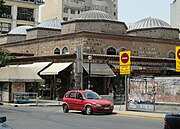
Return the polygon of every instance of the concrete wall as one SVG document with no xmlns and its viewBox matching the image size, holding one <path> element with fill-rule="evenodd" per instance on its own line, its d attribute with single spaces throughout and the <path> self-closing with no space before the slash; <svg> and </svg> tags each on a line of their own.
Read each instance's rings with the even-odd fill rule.
<svg viewBox="0 0 180 129">
<path fill-rule="evenodd" d="M 168 39 L 179 39 L 179 30 L 177 29 L 173 29 L 157 28 L 152 29 L 154 28 L 150 29 L 143 29 L 135 31 L 136 30 L 128 32 L 128 35 L 136 36 L 147 37 L 155 38 Z"/>
<path fill-rule="evenodd" d="M 124 23 L 109 21 L 97 21 L 99 20 L 95 21 L 96 20 L 91 21 L 87 21 L 81 20 L 83 21 L 79 21 L 65 24 L 62 26 L 62 34 L 72 33 L 76 32 L 85 31 L 95 32 L 111 34 L 126 34 L 126 25 Z"/>
</svg>

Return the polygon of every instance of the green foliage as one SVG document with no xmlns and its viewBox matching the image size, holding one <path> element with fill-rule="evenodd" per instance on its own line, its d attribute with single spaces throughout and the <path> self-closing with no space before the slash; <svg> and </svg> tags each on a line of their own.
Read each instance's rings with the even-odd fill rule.
<svg viewBox="0 0 180 129">
<path fill-rule="evenodd" d="M 5 3 L 7 1 L 3 0 L 0 0 L 0 5 Z"/>
<path fill-rule="evenodd" d="M 14 58 L 14 57 L 9 54 L 8 52 L 1 48 L 0 49 L 0 67 L 2 67 L 6 65 L 7 61 L 9 61 Z"/>
</svg>

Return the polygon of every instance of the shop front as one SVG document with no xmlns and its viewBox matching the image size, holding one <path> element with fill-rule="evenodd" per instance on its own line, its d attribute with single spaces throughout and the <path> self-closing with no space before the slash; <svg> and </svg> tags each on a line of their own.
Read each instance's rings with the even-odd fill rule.
<svg viewBox="0 0 180 129">
<path fill-rule="evenodd" d="M 40 76 L 45 80 L 43 85 L 40 88 L 40 94 L 41 98 L 48 99 L 53 99 L 62 98 L 65 92 L 70 89 L 71 86 L 70 86 L 73 76 L 73 66 L 74 68 L 73 62 L 62 62 L 60 63 L 53 63 L 48 67 L 40 72 Z"/>
<path fill-rule="evenodd" d="M 2 76 L 0 76 L 0 95 L 1 96 L 0 98 L 2 102 L 10 102 L 14 101 L 15 97 L 14 95 L 18 93 L 26 93 L 31 91 L 30 90 L 31 86 L 32 87 L 35 89 L 39 86 L 39 84 L 42 80 L 37 74 L 37 73 L 30 68 L 28 67 L 1 67 L 0 70 L 0 75 L 4 75 Z M 33 90 L 32 92 L 38 92 L 38 90 Z M 33 87 L 37 87 L 35 88 Z"/>
</svg>

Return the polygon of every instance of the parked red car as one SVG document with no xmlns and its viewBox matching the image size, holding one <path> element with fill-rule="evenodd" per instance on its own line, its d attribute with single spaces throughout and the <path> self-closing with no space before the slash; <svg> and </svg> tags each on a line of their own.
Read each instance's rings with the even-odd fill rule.
<svg viewBox="0 0 180 129">
<path fill-rule="evenodd" d="M 112 113 L 112 112 L 114 108 L 113 103 L 110 103 L 112 102 L 106 100 L 102 100 L 102 98 L 96 93 L 90 90 L 70 90 L 65 94 L 63 98 L 63 102 L 62 107 L 63 105 L 63 112 L 68 114 L 69 110 L 78 110 L 83 112 L 81 113 L 86 113 L 88 115 L 92 114 L 93 112 L 106 113 Z"/>
</svg>

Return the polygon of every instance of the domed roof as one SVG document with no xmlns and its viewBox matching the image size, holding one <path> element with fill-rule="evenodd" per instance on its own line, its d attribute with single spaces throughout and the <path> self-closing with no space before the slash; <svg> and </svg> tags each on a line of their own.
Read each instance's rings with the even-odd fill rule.
<svg viewBox="0 0 180 129">
<path fill-rule="evenodd" d="M 11 30 L 8 34 L 19 34 L 26 35 L 27 33 L 27 29 L 34 28 L 31 26 L 19 26 Z"/>
<path fill-rule="evenodd" d="M 90 11 L 85 11 L 81 13 L 76 17 L 75 18 L 75 19 L 80 20 L 86 20 L 89 19 L 87 20 L 92 19 L 94 20 L 95 18 L 95 20 L 99 19 L 110 20 L 114 20 L 111 15 L 105 12 L 97 10 L 88 10 Z"/>
<path fill-rule="evenodd" d="M 36 26 L 39 27 L 46 28 L 57 29 L 61 29 L 61 23 L 64 21 L 59 20 L 56 18 L 52 19 L 51 19 L 43 22 Z"/>
<path fill-rule="evenodd" d="M 161 27 L 168 28 L 172 28 L 169 24 L 164 21 L 163 21 L 159 19 L 148 17 L 150 18 L 146 18 L 141 20 L 130 26 L 129 30 L 143 29 L 148 28 L 154 28 Z"/>
</svg>

